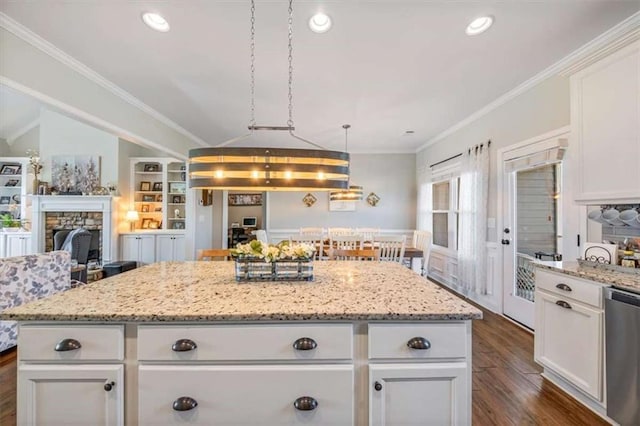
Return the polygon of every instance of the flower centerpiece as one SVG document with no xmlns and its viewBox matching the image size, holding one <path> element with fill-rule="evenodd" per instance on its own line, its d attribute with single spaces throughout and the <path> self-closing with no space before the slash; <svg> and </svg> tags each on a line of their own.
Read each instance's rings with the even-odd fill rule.
<svg viewBox="0 0 640 426">
<path fill-rule="evenodd" d="M 276 245 L 265 244 L 257 240 L 244 244 L 238 244 L 235 249 L 230 250 L 232 256 L 235 260 L 236 264 L 235 272 L 237 281 L 277 281 L 296 280 L 309 281 L 313 280 L 313 256 L 316 248 L 305 243 L 294 244 L 284 241 Z"/>
</svg>

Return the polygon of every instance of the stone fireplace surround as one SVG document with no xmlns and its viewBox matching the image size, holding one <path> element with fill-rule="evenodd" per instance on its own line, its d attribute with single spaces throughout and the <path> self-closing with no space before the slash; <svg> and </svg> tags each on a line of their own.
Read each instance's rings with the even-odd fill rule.
<svg viewBox="0 0 640 426">
<path fill-rule="evenodd" d="M 99 224 L 95 223 L 99 215 L 88 215 L 94 220 L 92 229 L 102 229 L 102 260 L 103 264 L 117 260 L 117 220 L 114 205 L 114 197 L 110 196 L 32 196 L 33 213 L 32 228 L 32 248 L 34 252 L 39 253 L 44 252 L 47 247 L 47 237 L 51 238 L 51 229 L 47 229 L 47 213 L 63 213 L 67 212 L 90 213 L 101 213 L 103 223 Z"/>
</svg>

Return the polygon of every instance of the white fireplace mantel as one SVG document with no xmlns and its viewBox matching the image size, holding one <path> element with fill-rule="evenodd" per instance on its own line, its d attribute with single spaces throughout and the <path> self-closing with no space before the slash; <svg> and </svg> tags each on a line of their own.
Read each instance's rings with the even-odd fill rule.
<svg viewBox="0 0 640 426">
<path fill-rule="evenodd" d="M 117 228 L 117 220 L 113 196 L 52 196 L 32 196 L 32 246 L 33 252 L 38 253 L 44 252 L 45 248 L 46 228 L 46 212 L 101 212 L 103 217 L 102 222 L 102 260 L 104 265 L 117 259 L 117 235 L 115 231 Z"/>
</svg>

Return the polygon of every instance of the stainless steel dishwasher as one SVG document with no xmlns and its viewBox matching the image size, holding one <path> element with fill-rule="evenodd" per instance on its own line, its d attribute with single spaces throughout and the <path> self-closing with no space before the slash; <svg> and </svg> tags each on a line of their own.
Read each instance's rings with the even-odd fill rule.
<svg viewBox="0 0 640 426">
<path fill-rule="evenodd" d="M 613 288 L 606 291 L 605 310 L 606 336 L 606 361 L 607 415 L 622 425 L 640 425 L 640 294 Z"/>
</svg>

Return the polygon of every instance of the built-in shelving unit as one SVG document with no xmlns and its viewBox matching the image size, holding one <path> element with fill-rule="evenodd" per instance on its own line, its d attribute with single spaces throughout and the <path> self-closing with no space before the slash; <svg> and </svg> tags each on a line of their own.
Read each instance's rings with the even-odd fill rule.
<svg viewBox="0 0 640 426">
<path fill-rule="evenodd" d="M 31 184 L 32 180 L 28 178 L 27 168 L 29 159 L 21 157 L 0 157 L 0 214 L 11 213 L 16 219 L 29 220 L 28 203 L 26 195 L 32 192 Z"/>
<path fill-rule="evenodd" d="M 131 158 L 131 193 L 133 197 L 132 206 L 138 213 L 139 219 L 135 225 L 136 231 L 170 230 L 181 231 L 185 229 L 186 181 L 186 168 L 185 163 L 171 158 Z"/>
</svg>

